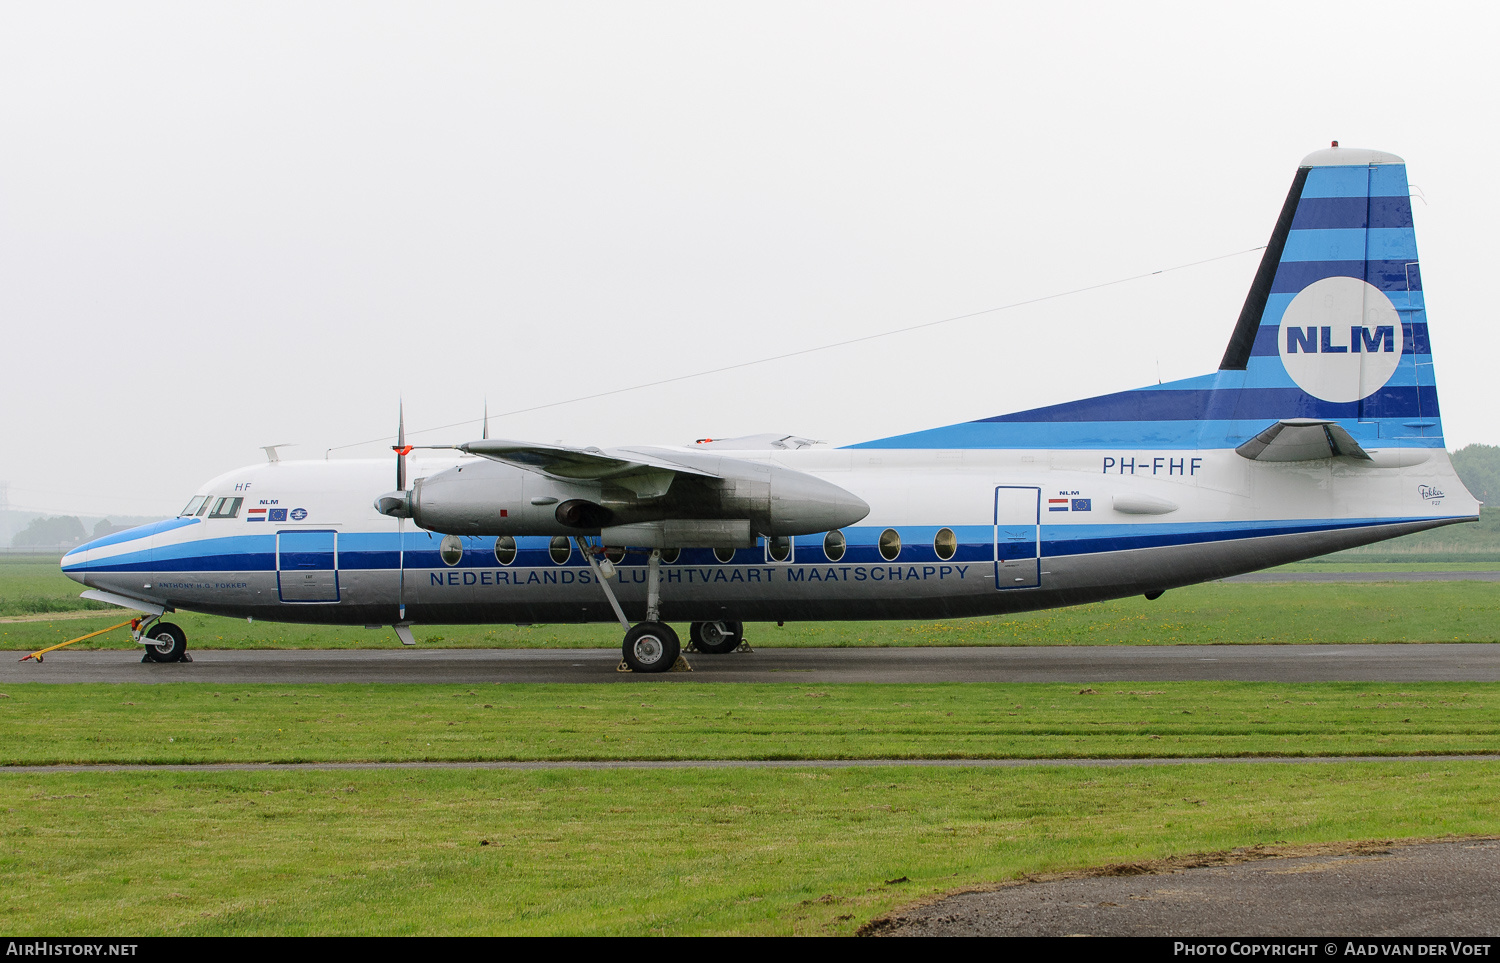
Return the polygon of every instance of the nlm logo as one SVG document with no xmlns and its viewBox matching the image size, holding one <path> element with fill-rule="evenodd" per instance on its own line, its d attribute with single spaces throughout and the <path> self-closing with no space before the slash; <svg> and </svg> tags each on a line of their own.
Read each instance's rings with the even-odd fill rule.
<svg viewBox="0 0 1500 963">
<path fill-rule="evenodd" d="M 1334 344 L 1334 326 L 1307 326 L 1309 327 L 1286 326 L 1286 354 L 1307 353 L 1372 353 L 1378 351 L 1395 353 L 1395 325 L 1383 325 L 1372 328 L 1356 325 L 1350 326 L 1348 344 Z"/>
<path fill-rule="evenodd" d="M 1388 384 L 1400 366 L 1405 350 L 1401 316 L 1387 295 L 1369 283 L 1353 277 L 1337 276 L 1314 281 L 1290 300 L 1281 317 L 1278 351 L 1282 364 L 1294 383 L 1309 395 L 1327 402 L 1348 403 L 1367 398 Z"/>
</svg>

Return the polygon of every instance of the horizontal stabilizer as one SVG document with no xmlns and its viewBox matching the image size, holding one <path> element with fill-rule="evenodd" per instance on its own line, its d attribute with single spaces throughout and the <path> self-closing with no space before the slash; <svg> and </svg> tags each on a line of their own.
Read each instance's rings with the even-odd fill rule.
<svg viewBox="0 0 1500 963">
<path fill-rule="evenodd" d="M 1236 448 L 1237 453 L 1248 459 L 1272 462 L 1308 461 L 1342 456 L 1369 461 L 1371 456 L 1337 423 L 1312 419 L 1285 419 L 1270 426 Z"/>
<path fill-rule="evenodd" d="M 770 433 L 759 434 L 725 439 L 704 438 L 695 440 L 694 447 L 705 448 L 710 447 L 721 450 L 794 450 L 812 447 L 822 442 L 800 436 Z"/>
</svg>

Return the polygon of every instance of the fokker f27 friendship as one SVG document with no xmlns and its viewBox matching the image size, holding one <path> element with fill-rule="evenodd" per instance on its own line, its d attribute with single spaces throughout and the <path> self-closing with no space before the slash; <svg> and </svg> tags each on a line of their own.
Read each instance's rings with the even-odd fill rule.
<svg viewBox="0 0 1500 963">
<path fill-rule="evenodd" d="M 202 486 L 178 517 L 94 540 L 66 554 L 61 567 L 94 598 L 145 612 L 136 634 L 152 661 L 183 659 L 186 635 L 161 616 L 177 609 L 274 621 L 389 626 L 409 645 L 412 624 L 618 622 L 624 626 L 623 659 L 636 672 L 666 671 L 677 662 L 681 641 L 667 621 L 688 622 L 696 651 L 721 654 L 738 647 L 744 621 L 950 618 L 1039 609 L 1168 590 L 1478 517 L 1479 505 L 1456 477 L 1445 450 L 1404 161 L 1390 154 L 1334 146 L 1302 161 L 1217 372 L 1204 376 L 831 449 L 794 436 L 767 435 L 673 447 L 577 448 L 485 439 L 417 454 L 398 438 L 395 490 L 389 491 L 391 460 L 270 462 L 223 474 Z"/>
</svg>

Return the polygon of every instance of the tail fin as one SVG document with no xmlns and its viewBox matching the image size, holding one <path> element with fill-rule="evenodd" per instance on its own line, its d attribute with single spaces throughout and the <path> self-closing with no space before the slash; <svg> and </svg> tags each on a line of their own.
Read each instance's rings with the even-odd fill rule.
<svg viewBox="0 0 1500 963">
<path fill-rule="evenodd" d="M 1245 371 L 1242 394 L 1268 392 L 1283 399 L 1282 416 L 1325 418 L 1349 422 L 1372 442 L 1442 447 L 1442 437 L 1405 165 L 1400 157 L 1375 151 L 1333 148 L 1308 155 L 1299 169 L 1220 366 L 1221 372 Z M 1251 394 L 1236 409 L 1259 408 Z"/>
<path fill-rule="evenodd" d="M 854 447 L 1048 448 L 1138 444 L 1167 448 L 1236 448 L 1274 423 L 1288 419 L 1315 419 L 1338 424 L 1358 443 L 1377 448 L 1414 447 L 1442 449 L 1443 442 L 1404 161 L 1391 153 L 1335 147 L 1310 154 L 1299 167 L 1220 366 L 1215 374 L 868 442 Z"/>
</svg>

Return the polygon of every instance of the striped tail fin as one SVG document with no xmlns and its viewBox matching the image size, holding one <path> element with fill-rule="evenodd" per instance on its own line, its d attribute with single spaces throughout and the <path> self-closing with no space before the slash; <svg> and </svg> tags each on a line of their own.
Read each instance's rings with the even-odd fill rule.
<svg viewBox="0 0 1500 963">
<path fill-rule="evenodd" d="M 1204 376 L 867 442 L 853 447 L 904 448 L 1058 448 L 1140 444 L 1164 448 L 1235 448 L 1281 420 L 1312 419 L 1336 424 L 1358 444 L 1370 448 L 1444 448 L 1404 160 L 1388 153 L 1335 147 L 1310 154 L 1299 167 L 1218 371 Z"/>
<path fill-rule="evenodd" d="M 1300 166 L 1222 362 L 1220 372 L 1245 372 L 1241 393 L 1281 397 L 1285 416 L 1337 419 L 1373 444 L 1442 447 L 1442 436 L 1405 162 L 1385 152 L 1334 148 L 1310 154 Z M 1247 407 L 1260 408 L 1247 396 Z"/>
</svg>

